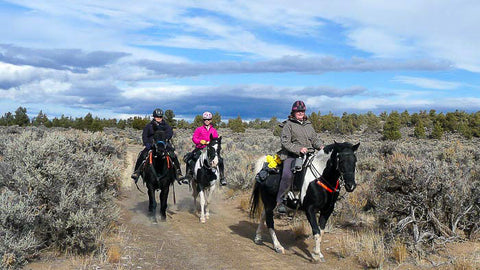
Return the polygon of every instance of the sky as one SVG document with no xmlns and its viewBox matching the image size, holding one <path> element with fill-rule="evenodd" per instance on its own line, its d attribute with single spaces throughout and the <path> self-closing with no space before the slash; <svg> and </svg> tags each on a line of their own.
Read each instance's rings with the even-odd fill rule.
<svg viewBox="0 0 480 270">
<path fill-rule="evenodd" d="M 308 113 L 332 114 L 353 113 L 434 110 L 438 112 L 462 111 L 477 112 L 480 106 L 480 0 L 435 0 L 378 1 L 374 0 L 302 1 L 269 0 L 135 1 L 110 0 L 100 1 L 53 0 L 45 1 L 18 0 L 6 1 L 0 0 L 0 111 L 0 116 L 24 106 L 32 118 L 41 110 L 50 118 L 62 116 L 82 117 L 89 113 L 97 117 L 124 119 L 129 117 L 150 115 L 155 108 L 174 110 L 177 119 L 191 120 L 205 111 L 219 112 L 223 120 L 239 116 L 245 120 L 259 119 L 268 120 L 273 116 L 283 119 L 289 114 L 295 100 L 304 100 Z"/>
</svg>

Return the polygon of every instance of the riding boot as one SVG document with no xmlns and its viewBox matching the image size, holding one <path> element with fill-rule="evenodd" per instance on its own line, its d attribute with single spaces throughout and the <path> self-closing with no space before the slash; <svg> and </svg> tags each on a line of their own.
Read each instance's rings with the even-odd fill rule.
<svg viewBox="0 0 480 270">
<path fill-rule="evenodd" d="M 223 158 L 219 158 L 219 165 L 218 163 L 219 169 L 220 179 L 220 183 L 222 186 L 226 186 L 227 184 L 224 174 L 224 167 Z"/>
<path fill-rule="evenodd" d="M 136 161 L 134 171 L 131 177 L 134 181 L 136 183 L 138 182 L 138 178 L 139 178 L 142 166 L 142 165 L 144 162 L 148 151 L 145 147 L 139 154 Z"/>
<path fill-rule="evenodd" d="M 177 178 L 183 176 L 181 169 L 181 167 L 178 159 L 176 155 L 173 155 L 173 160 L 176 170 Z"/>
<path fill-rule="evenodd" d="M 287 213 L 287 211 L 286 206 L 282 203 L 278 203 L 276 207 L 277 212 L 280 213 Z"/>
</svg>

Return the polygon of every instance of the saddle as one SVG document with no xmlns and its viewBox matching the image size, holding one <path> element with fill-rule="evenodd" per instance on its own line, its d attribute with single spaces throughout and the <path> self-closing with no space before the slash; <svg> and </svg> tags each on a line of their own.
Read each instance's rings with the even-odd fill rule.
<svg viewBox="0 0 480 270">
<path fill-rule="evenodd" d="M 305 160 L 301 158 L 297 158 L 292 161 L 291 167 L 294 177 L 293 182 L 289 190 L 285 196 L 284 202 L 287 207 L 294 209 L 298 207 L 299 203 L 300 193 L 307 168 Z M 264 188 L 268 190 L 269 193 L 277 193 L 279 188 L 283 170 L 283 163 L 279 164 L 275 167 L 270 167 L 271 163 L 265 162 L 261 170 L 257 174 L 255 178 L 258 183 L 262 184 Z M 268 155 L 266 160 L 268 161 Z"/>
</svg>

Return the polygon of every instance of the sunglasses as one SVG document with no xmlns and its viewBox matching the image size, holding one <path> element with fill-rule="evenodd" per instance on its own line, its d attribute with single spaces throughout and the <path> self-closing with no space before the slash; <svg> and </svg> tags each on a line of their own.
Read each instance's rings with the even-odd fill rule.
<svg viewBox="0 0 480 270">
<path fill-rule="evenodd" d="M 213 119 L 202 119 L 205 121 L 211 121 Z"/>
</svg>

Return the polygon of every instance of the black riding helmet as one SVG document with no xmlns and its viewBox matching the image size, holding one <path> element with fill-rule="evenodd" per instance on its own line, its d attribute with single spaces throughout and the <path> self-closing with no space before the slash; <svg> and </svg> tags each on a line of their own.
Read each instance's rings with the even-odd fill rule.
<svg viewBox="0 0 480 270">
<path fill-rule="evenodd" d="M 298 100 L 294 102 L 292 106 L 292 112 L 302 111 L 306 111 L 306 107 L 303 101 L 299 100 Z"/>
<path fill-rule="evenodd" d="M 153 117 L 163 117 L 164 112 L 163 111 L 162 109 L 156 108 L 153 112 Z"/>
</svg>

